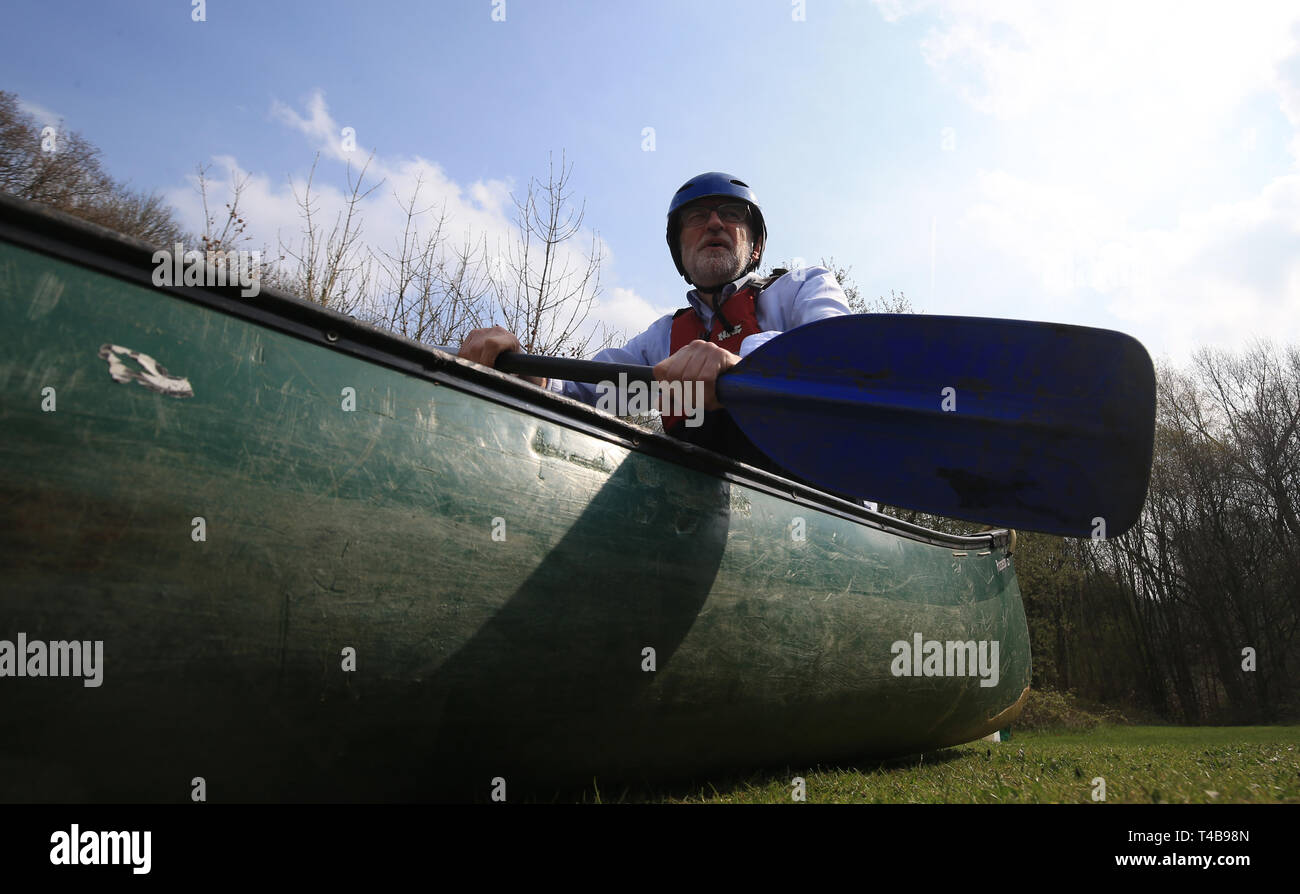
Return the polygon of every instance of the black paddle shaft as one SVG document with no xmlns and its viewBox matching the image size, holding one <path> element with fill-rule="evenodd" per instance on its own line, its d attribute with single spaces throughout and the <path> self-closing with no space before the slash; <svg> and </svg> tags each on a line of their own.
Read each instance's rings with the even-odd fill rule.
<svg viewBox="0 0 1300 894">
<path fill-rule="evenodd" d="M 503 352 L 497 359 L 495 368 L 500 371 L 520 375 L 570 380 L 594 384 L 606 381 L 618 383 L 620 373 L 625 376 L 627 381 L 640 381 L 649 383 L 654 381 L 653 367 L 646 366 L 524 354 L 516 352 Z"/>
</svg>

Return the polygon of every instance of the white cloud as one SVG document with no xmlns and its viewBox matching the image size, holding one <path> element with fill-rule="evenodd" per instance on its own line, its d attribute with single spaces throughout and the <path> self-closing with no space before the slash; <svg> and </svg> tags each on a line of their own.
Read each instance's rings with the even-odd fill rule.
<svg viewBox="0 0 1300 894">
<path fill-rule="evenodd" d="M 615 287 L 602 297 L 594 314 L 612 330 L 623 332 L 629 338 L 643 331 L 659 317 L 672 312 L 677 308 L 656 307 L 631 289 L 619 287 Z"/>
<path fill-rule="evenodd" d="M 58 127 L 65 117 L 36 103 L 20 99 L 18 104 L 21 111 L 34 117 L 40 125 Z"/>
<path fill-rule="evenodd" d="M 1159 348 L 1183 358 L 1197 344 L 1238 348 L 1255 334 L 1300 340 L 1300 98 L 1300 3 L 1251 3 L 1237 8 L 1181 2 L 1044 4 L 1030 0 L 991 0 L 975 3 L 890 0 L 880 8 L 887 21 L 927 12 L 935 21 L 918 49 L 936 74 L 984 118 L 985 135 L 1006 149 L 972 183 L 963 222 L 966 237 L 1036 278 L 1047 295 L 1086 318 L 1088 307 L 1141 328 Z M 1272 98 L 1277 120 L 1260 118 L 1259 97 Z M 1242 181 L 1265 185 L 1243 193 Z"/>
<path fill-rule="evenodd" d="M 1112 310 L 1119 316 L 1139 320 L 1159 320 L 1176 352 L 1183 354 L 1199 343 L 1238 347 L 1258 335 L 1293 341 L 1300 339 L 1300 175 L 1287 175 L 1274 181 L 1255 197 L 1198 210 L 1180 219 L 1177 227 L 1165 231 L 1139 232 L 1134 235 L 1140 252 L 1152 260 L 1145 294 L 1135 292 L 1127 302 L 1123 294 L 1117 294 Z"/>
<path fill-rule="evenodd" d="M 322 91 L 317 90 L 308 98 L 307 105 L 308 116 L 304 118 L 293 108 L 277 100 L 273 100 L 271 111 L 273 117 L 305 135 L 322 154 L 346 162 L 352 155 L 343 149 L 343 138 L 342 127 L 330 116 Z"/>
<path fill-rule="evenodd" d="M 932 9 L 938 22 L 921 43 L 926 61 L 948 77 L 982 110 L 1006 118 L 1052 112 L 1064 105 L 1090 113 L 1105 109 L 1115 101 L 1165 117 L 1186 119 L 1190 110 L 1214 112 L 1234 104 L 1243 93 L 1272 83 L 1276 66 L 1295 44 L 1292 28 L 1300 17 L 1300 9 L 1291 1 L 1250 3 L 1228 15 L 1220 3 L 1179 0 L 1093 0 L 1087 3 L 1042 3 L 1035 0 L 986 0 L 976 3 L 954 1 L 900 4 L 905 14 Z"/>
</svg>

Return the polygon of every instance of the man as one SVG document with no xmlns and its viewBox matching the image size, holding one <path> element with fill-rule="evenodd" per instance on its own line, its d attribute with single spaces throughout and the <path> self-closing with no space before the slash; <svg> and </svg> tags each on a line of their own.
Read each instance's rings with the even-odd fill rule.
<svg viewBox="0 0 1300 894">
<path fill-rule="evenodd" d="M 689 180 L 673 194 L 668 213 L 666 238 L 677 270 L 694 288 L 686 294 L 689 307 L 661 318 L 621 348 L 602 350 L 594 360 L 654 366 L 655 378 L 661 382 L 681 382 L 684 389 L 703 383 L 705 422 L 699 428 L 686 425 L 680 417 L 665 416 L 665 428 L 670 434 L 756 465 L 772 467 L 731 421 L 716 394 L 717 377 L 765 342 L 787 330 L 815 320 L 849 313 L 845 294 L 829 269 L 810 267 L 762 278 L 756 275 L 767 238 L 766 225 L 755 194 L 747 184 L 727 174 L 712 171 Z M 459 356 L 491 366 L 501 352 L 522 350 L 516 337 L 501 327 L 473 330 L 460 347 Z M 595 405 L 599 396 L 596 386 L 566 381 L 550 385 L 567 396 Z M 545 387 L 545 380 L 530 379 Z"/>
</svg>

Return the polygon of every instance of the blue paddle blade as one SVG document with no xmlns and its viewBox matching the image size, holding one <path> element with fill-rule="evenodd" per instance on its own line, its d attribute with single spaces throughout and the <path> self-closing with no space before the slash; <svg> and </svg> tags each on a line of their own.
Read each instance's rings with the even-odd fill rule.
<svg viewBox="0 0 1300 894">
<path fill-rule="evenodd" d="M 793 329 L 761 346 L 718 380 L 718 396 L 739 426 L 761 451 L 797 476 L 835 491 L 940 515 L 1069 536 L 1115 537 L 1129 529 L 1140 516 L 1152 463 L 1155 410 L 1155 374 L 1147 351 L 1132 337 L 1109 330 L 1010 320 L 920 315 L 859 315 L 821 320 Z"/>
</svg>

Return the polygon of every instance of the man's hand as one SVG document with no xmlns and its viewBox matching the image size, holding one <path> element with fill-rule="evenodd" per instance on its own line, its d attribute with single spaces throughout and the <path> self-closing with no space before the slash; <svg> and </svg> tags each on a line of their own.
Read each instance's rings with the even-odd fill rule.
<svg viewBox="0 0 1300 894">
<path fill-rule="evenodd" d="M 660 381 L 681 381 L 685 385 L 697 381 L 704 382 L 704 410 L 716 410 L 721 408 L 716 391 L 716 382 L 719 375 L 739 363 L 741 357 L 713 343 L 696 339 L 654 367 L 655 378 Z"/>
<path fill-rule="evenodd" d="M 522 352 L 522 347 L 516 337 L 503 327 L 495 326 L 489 328 L 472 330 L 461 344 L 458 353 L 459 357 L 490 367 L 494 366 L 497 358 L 500 354 L 507 351 Z M 518 376 L 543 388 L 547 387 L 547 379 L 538 377 Z"/>
</svg>

